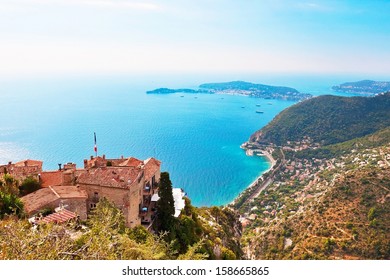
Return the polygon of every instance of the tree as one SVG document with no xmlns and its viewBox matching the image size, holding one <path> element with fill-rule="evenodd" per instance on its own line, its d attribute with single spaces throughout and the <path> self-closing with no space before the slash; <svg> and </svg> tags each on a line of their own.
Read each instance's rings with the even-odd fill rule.
<svg viewBox="0 0 390 280">
<path fill-rule="evenodd" d="M 15 214 L 20 216 L 23 212 L 23 204 L 18 197 L 19 189 L 18 191 L 17 182 L 10 174 L 5 174 L 0 180 L 0 220 L 6 215 L 10 215 Z"/>
<path fill-rule="evenodd" d="M 2 220 L 5 215 L 13 215 L 13 214 L 21 216 L 23 212 L 23 204 L 19 198 L 14 194 L 10 193 L 7 193 L 0 191 L 0 220 L 1 218 Z"/>
<path fill-rule="evenodd" d="M 0 178 L 0 191 L 7 194 L 12 194 L 17 195 L 19 194 L 18 181 L 13 178 L 10 174 L 4 174 L 2 178 Z"/>
<path fill-rule="evenodd" d="M 168 172 L 162 172 L 161 174 L 159 186 L 159 190 L 158 192 L 160 199 L 157 203 L 158 218 L 159 224 L 159 231 L 171 231 L 174 226 L 175 220 L 173 216 L 175 212 L 173 195 L 172 192 L 172 184 Z"/>
<path fill-rule="evenodd" d="M 24 196 L 30 193 L 34 192 L 39 189 L 41 188 L 40 184 L 35 178 L 31 177 L 27 177 L 22 183 L 20 187 L 19 188 L 20 192 L 20 196 Z"/>
</svg>

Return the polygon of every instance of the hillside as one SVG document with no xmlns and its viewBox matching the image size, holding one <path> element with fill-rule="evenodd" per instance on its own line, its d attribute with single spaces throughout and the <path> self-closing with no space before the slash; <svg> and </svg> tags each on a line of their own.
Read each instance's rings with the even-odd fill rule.
<svg viewBox="0 0 390 280">
<path fill-rule="evenodd" d="M 284 160 L 266 190 L 250 201 L 241 206 L 239 210 L 245 219 L 246 228 L 242 242 L 247 258 L 254 259 L 390 259 L 390 127 L 371 135 L 350 141 L 330 146 L 329 150 L 338 151 L 332 156 L 321 159 L 310 156 L 297 158 L 293 152 Z"/>
<path fill-rule="evenodd" d="M 348 93 L 371 94 L 375 94 L 385 92 L 390 90 L 390 82 L 386 82 L 367 80 L 363 80 L 361 81 L 353 82 L 349 82 L 345 83 L 335 86 L 332 87 L 333 90 L 336 91 Z"/>
<path fill-rule="evenodd" d="M 265 144 L 287 145 L 289 141 L 302 141 L 305 137 L 310 140 L 310 144 L 317 143 L 320 145 L 328 145 L 342 142 L 367 135 L 390 125 L 390 92 L 372 97 L 344 97 L 327 95 L 309 99 L 294 105 L 286 109 L 279 114 L 266 126 L 253 134 L 250 138 L 250 142 Z"/>
</svg>

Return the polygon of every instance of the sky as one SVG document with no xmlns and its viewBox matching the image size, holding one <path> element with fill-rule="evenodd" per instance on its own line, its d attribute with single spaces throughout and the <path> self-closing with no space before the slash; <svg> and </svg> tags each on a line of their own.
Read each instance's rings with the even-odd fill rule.
<svg viewBox="0 0 390 280">
<path fill-rule="evenodd" d="M 201 73 L 271 73 L 364 74 L 390 76 L 390 0 L 361 1 L 357 0 L 334 1 L 298 0 L 164 0 L 0 0 L 0 77 L 42 76 L 74 74 L 98 74 Z"/>
</svg>

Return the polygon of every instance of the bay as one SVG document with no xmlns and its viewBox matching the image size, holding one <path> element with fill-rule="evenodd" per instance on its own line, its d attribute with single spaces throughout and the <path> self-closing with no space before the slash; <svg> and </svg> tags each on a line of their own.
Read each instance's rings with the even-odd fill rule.
<svg viewBox="0 0 390 280">
<path fill-rule="evenodd" d="M 270 167 L 265 157 L 248 157 L 240 146 L 251 134 L 271 121 L 276 114 L 295 103 L 290 101 L 260 99 L 241 96 L 197 94 L 146 95 L 146 91 L 160 86 L 179 87 L 194 87 L 198 84 L 196 80 L 184 80 L 171 81 L 161 84 L 161 80 L 137 79 L 125 77 L 86 77 L 80 78 L 24 79 L 1 82 L 0 95 L 2 102 L 2 115 L 0 125 L 0 164 L 30 158 L 44 161 L 44 169 L 51 170 L 58 168 L 58 163 L 75 162 L 79 168 L 83 166 L 83 160 L 93 155 L 93 133 L 96 132 L 99 155 L 105 154 L 108 158 L 127 157 L 132 156 L 142 159 L 154 157 L 162 161 L 162 171 L 169 171 L 174 187 L 182 187 L 196 206 L 222 205 L 230 202 L 254 180 Z M 302 79 L 291 79 L 290 83 L 277 83 L 288 86 L 294 86 L 294 82 L 305 90 L 297 89 L 303 92 L 312 92 L 317 95 L 330 92 L 330 87 L 325 87 L 323 82 L 311 83 Z M 264 114 L 255 114 L 260 107 Z"/>
</svg>

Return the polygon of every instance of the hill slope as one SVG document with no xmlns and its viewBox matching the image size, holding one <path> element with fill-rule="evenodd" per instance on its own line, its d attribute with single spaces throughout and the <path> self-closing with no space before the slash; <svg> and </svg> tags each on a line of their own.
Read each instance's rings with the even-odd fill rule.
<svg viewBox="0 0 390 280">
<path fill-rule="evenodd" d="M 367 135 L 385 127 L 390 126 L 390 92 L 372 97 L 345 97 L 325 95 L 310 99 L 294 105 L 286 109 L 279 114 L 266 126 L 252 135 L 249 142 L 268 144 L 284 145 L 289 141 L 300 141 L 306 137 L 310 137 L 311 141 L 326 145 L 342 142 Z"/>
<path fill-rule="evenodd" d="M 248 217 L 255 215 L 256 219 L 247 226 L 242 243 L 248 258 L 255 259 L 390 259 L 390 127 L 362 138 L 331 146 L 333 150 L 338 151 L 335 156 L 324 159 L 320 159 L 313 157 L 296 158 L 293 153 L 282 165 L 267 189 L 240 209 Z"/>
</svg>

